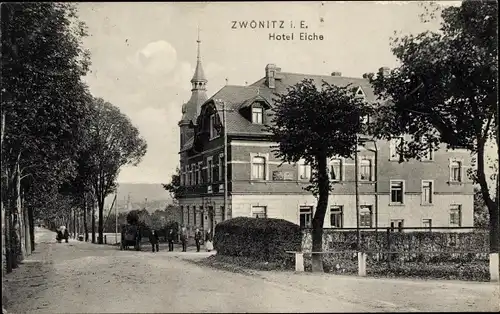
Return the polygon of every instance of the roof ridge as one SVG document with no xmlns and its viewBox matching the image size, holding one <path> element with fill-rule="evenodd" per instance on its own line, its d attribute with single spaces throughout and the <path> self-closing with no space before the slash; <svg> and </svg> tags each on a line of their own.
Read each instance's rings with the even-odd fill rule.
<svg viewBox="0 0 500 314">
<path fill-rule="evenodd" d="M 352 79 L 367 80 L 361 77 L 357 77 L 339 76 L 335 76 L 320 74 L 310 74 L 291 72 L 280 72 L 278 73 L 289 75 L 307 76 L 312 76 L 329 77 L 344 78 L 348 79 Z"/>
</svg>

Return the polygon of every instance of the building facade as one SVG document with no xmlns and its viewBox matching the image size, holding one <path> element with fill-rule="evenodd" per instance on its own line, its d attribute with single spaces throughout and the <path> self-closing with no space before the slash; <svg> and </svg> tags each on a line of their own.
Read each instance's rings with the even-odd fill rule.
<svg viewBox="0 0 500 314">
<path fill-rule="evenodd" d="M 295 164 L 287 164 L 276 158 L 273 151 L 275 146 L 265 128 L 265 124 L 269 122 L 272 105 L 272 94 L 285 92 L 286 88 L 308 78 L 313 79 L 319 86 L 323 80 L 341 86 L 352 84 L 358 88 L 357 94 L 370 102 L 376 100 L 368 80 L 361 78 L 348 78 L 335 71 L 331 76 L 307 75 L 283 72 L 273 64 L 267 64 L 263 78 L 249 86 L 225 86 L 209 99 L 203 94 L 207 80 L 202 73 L 200 55 L 193 80 L 193 95 L 190 101 L 183 106 L 183 116 L 180 123 L 181 141 L 180 155 L 181 185 L 185 191 L 179 202 L 182 213 L 182 223 L 192 229 L 196 227 L 213 228 L 219 222 L 232 217 L 259 217 L 280 218 L 310 228 L 317 201 L 305 188 L 309 183 L 311 168 L 302 162 Z M 464 150 L 449 150 L 443 147 L 436 151 L 430 151 L 422 161 L 413 160 L 400 163 L 396 148 L 401 138 L 395 138 L 388 141 L 367 142 L 361 147 L 358 155 L 359 221 L 360 226 L 366 228 L 398 226 L 411 227 L 453 227 L 473 225 L 473 185 L 466 174 L 471 165 L 470 153 Z M 329 205 L 324 224 L 325 228 L 343 228 L 356 227 L 355 163 L 353 159 L 331 158 L 329 168 L 330 178 L 334 183 L 329 198 Z M 227 138 L 227 174 L 224 165 L 224 134 Z M 224 176 L 227 176 L 227 196 L 224 200 Z"/>
</svg>

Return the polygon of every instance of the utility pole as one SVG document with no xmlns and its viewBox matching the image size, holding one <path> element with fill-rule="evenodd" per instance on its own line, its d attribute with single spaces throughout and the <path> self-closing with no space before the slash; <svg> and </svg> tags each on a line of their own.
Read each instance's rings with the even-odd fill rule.
<svg viewBox="0 0 500 314">
<path fill-rule="evenodd" d="M 355 160 L 355 195 L 356 217 L 356 222 L 357 248 L 358 252 L 360 248 L 360 225 L 359 216 L 360 212 L 359 205 L 359 200 L 358 179 L 358 149 L 359 139 L 357 135 L 356 136 L 356 140 L 354 156 Z"/>
<path fill-rule="evenodd" d="M 115 244 L 118 244 L 118 222 L 117 207 L 118 207 L 115 203 Z M 115 192 L 115 201 L 117 197 L 117 192 Z"/>
<path fill-rule="evenodd" d="M 224 222 L 227 218 L 227 214 L 228 210 L 227 206 L 228 190 L 228 176 L 227 169 L 228 169 L 227 165 L 228 159 L 227 160 L 228 148 L 227 138 L 226 119 L 226 112 L 225 103 L 223 100 L 222 104 L 223 116 L 223 126 L 224 148 L 224 215 L 223 220 Z"/>
<path fill-rule="evenodd" d="M 224 171 L 224 181 L 223 179 L 224 187 L 224 211 L 223 220 L 226 220 L 228 216 L 228 187 L 228 143 L 227 134 L 226 111 L 232 111 L 232 109 L 226 109 L 226 104 L 224 100 L 217 99 L 215 101 L 216 109 L 219 110 L 217 107 L 218 104 L 222 105 L 222 119 L 223 131 L 224 151 L 223 155 Z"/>
</svg>

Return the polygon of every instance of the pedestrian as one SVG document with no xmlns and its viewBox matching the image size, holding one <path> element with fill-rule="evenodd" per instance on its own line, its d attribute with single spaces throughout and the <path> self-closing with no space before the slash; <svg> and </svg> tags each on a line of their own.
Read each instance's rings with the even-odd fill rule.
<svg viewBox="0 0 500 314">
<path fill-rule="evenodd" d="M 65 229 L 64 234 L 64 238 L 66 243 L 68 243 L 69 235 L 68 229 Z"/>
<path fill-rule="evenodd" d="M 197 252 L 200 252 L 200 248 L 202 239 L 202 232 L 198 229 L 200 228 L 196 228 L 195 235 L 195 240 Z"/>
<path fill-rule="evenodd" d="M 152 252 L 155 252 L 155 248 L 157 253 L 158 251 L 159 253 L 159 237 L 156 231 L 157 230 L 152 230 L 149 238 L 152 246 Z"/>
<path fill-rule="evenodd" d="M 185 226 L 182 226 L 181 231 L 180 237 L 182 245 L 182 252 L 186 252 L 187 247 L 187 243 L 188 237 L 187 230 Z"/>
<path fill-rule="evenodd" d="M 174 245 L 174 233 L 172 228 L 171 227 L 168 231 L 167 238 L 169 249 L 169 251 L 173 251 Z"/>
<path fill-rule="evenodd" d="M 205 241 L 205 247 L 208 252 L 211 252 L 209 251 L 213 250 L 213 234 L 211 229 L 209 228 L 206 234 Z"/>
</svg>

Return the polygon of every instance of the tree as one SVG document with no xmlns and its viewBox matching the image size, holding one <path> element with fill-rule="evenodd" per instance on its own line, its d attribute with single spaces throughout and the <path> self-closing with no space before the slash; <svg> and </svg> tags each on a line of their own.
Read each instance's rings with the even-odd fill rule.
<svg viewBox="0 0 500 314">
<path fill-rule="evenodd" d="M 184 193 L 184 187 L 180 185 L 180 170 L 177 166 L 176 171 L 176 173 L 171 176 L 171 180 L 170 183 L 166 184 L 162 184 L 163 188 L 169 192 L 174 200 L 178 200 Z"/>
<path fill-rule="evenodd" d="M 475 227 L 486 228 L 489 226 L 489 215 L 487 206 L 486 206 L 480 189 L 475 188 L 474 191 L 474 225 Z"/>
<path fill-rule="evenodd" d="M 442 24 L 439 32 L 426 32 L 394 39 L 391 50 L 402 65 L 390 71 L 380 69 L 377 75 L 372 74 L 368 76 L 381 103 L 371 128 L 377 137 L 387 139 L 394 135 L 408 134 L 413 137 L 398 148 L 404 159 L 419 158 L 429 149 L 438 149 L 442 143 L 450 148 L 465 148 L 476 156 L 476 170 L 471 177 L 479 184 L 482 196 L 488 209 L 490 218 L 490 249 L 492 253 L 499 251 L 500 217 L 498 201 L 491 195 L 485 170 L 486 165 L 485 147 L 489 139 L 495 141 L 500 151 L 499 138 L 494 132 L 498 127 L 497 86 L 498 67 L 497 14 L 498 2 L 488 1 L 463 1 L 460 7 L 449 7 L 441 11 Z"/>
<path fill-rule="evenodd" d="M 116 179 L 122 166 L 129 164 L 133 165 L 137 165 L 145 154 L 147 149 L 147 145 L 144 139 L 140 135 L 138 129 L 135 127 L 127 116 L 120 112 L 118 108 L 100 98 L 94 99 L 93 106 L 91 124 L 89 132 L 89 142 L 90 142 L 84 163 L 87 165 L 87 175 L 90 179 L 93 194 L 97 202 L 99 222 L 98 230 L 99 238 L 99 244 L 103 244 L 103 230 L 104 204 L 106 196 L 113 192 L 116 187 Z"/>
<path fill-rule="evenodd" d="M 87 71 L 90 63 L 88 52 L 81 47 L 81 40 L 86 34 L 84 24 L 77 21 L 75 5 L 67 3 L 2 3 L 1 11 L 2 53 L 2 88 L 1 93 L 2 115 L 2 208 L 6 208 L 6 247 L 10 264 L 21 261 L 24 255 L 31 253 L 31 241 L 33 229 L 33 207 L 22 205 L 30 203 L 29 199 L 31 195 L 22 191 L 37 185 L 54 186 L 73 169 L 73 156 L 80 136 L 81 124 L 87 115 L 86 100 L 89 96 L 86 85 L 80 79 Z"/>
<path fill-rule="evenodd" d="M 313 173 L 310 181 L 311 185 L 306 188 L 318 198 L 317 208 L 312 221 L 312 230 L 313 252 L 321 252 L 323 243 L 323 229 L 324 219 L 328 203 L 329 192 L 332 188 L 328 173 L 328 159 L 334 156 L 351 157 L 357 148 L 357 136 L 362 130 L 362 124 L 359 118 L 368 112 L 368 108 L 362 99 L 355 96 L 355 88 L 348 86 L 340 87 L 324 82 L 319 90 L 313 81 L 307 79 L 293 86 L 288 88 L 287 92 L 276 97 L 274 104 L 274 114 L 269 129 L 278 145 L 275 151 L 277 157 L 281 158 L 283 162 L 295 163 L 302 159 L 311 166 Z M 313 254 L 312 266 L 314 271 L 323 271 L 322 258 L 321 254 Z"/>
</svg>

